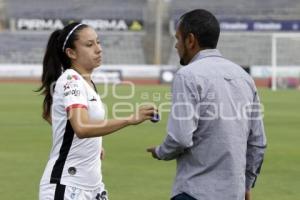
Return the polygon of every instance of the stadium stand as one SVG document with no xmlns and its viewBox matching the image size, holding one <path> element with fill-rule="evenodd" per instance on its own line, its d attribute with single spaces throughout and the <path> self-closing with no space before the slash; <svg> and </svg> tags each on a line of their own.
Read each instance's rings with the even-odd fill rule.
<svg viewBox="0 0 300 200">
<path fill-rule="evenodd" d="M 279 65 L 295 65 L 300 66 L 299 52 L 300 46 L 300 36 L 296 38 L 281 38 L 277 40 L 278 46 L 277 52 L 278 58 L 277 62 L 278 62 Z M 287 50 L 288 48 L 288 52 Z"/>
<path fill-rule="evenodd" d="M 145 6 L 145 0 L 124 0 L 120 1 L 116 0 L 62 0 L 64 1 L 58 0 L 6 0 L 7 17 L 10 18 L 50 18 L 77 19 L 88 18 L 88 19 L 111 18 L 139 19 L 139 20 L 143 19 L 143 14 Z"/>
<path fill-rule="evenodd" d="M 143 34 L 121 33 L 113 33 L 115 34 L 107 33 L 109 34 L 103 33 L 102 36 L 100 32 L 100 39 L 102 44 L 103 50 L 103 62 L 106 64 L 145 64 L 145 56 L 142 44 L 143 36 L 144 38 Z"/>
<path fill-rule="evenodd" d="M 263 65 L 271 65 L 272 58 L 271 57 L 271 44 L 271 34 L 246 33 L 238 34 L 223 33 L 220 37 L 218 48 L 221 52 L 223 56 L 237 63 L 242 66 Z M 291 39 L 287 38 L 278 40 L 277 51 L 277 64 L 282 65 L 300 65 L 300 62 L 298 54 L 300 46 L 300 35 L 299 38 Z M 173 65 L 178 65 L 178 58 L 176 50 L 173 44 L 170 55 L 168 64 Z"/>
<path fill-rule="evenodd" d="M 221 34 L 218 47 L 224 56 L 236 62 L 243 66 L 256 65 L 267 65 L 271 63 L 271 39 L 270 35 L 266 34 L 256 34 L 252 33 L 244 34 L 229 34 L 223 33 L 225 34 Z"/>
<path fill-rule="evenodd" d="M 4 32 L 0 32 L 0 63 L 16 63 L 27 64 L 40 63 L 42 62 L 42 58 L 48 37 L 50 33 L 40 32 L 13 32 L 8 31 Z"/>
<path fill-rule="evenodd" d="M 222 33 L 219 40 L 218 48 L 221 52 L 223 56 L 237 63 L 242 66 L 263 65 L 271 65 L 271 57 L 272 53 L 271 44 L 271 34 L 267 33 L 252 33 L 249 32 L 245 33 Z M 300 61 L 297 54 L 298 54 L 300 47 L 300 35 L 299 38 L 292 39 L 288 38 L 278 40 L 277 51 L 277 61 L 279 65 L 300 65 Z M 173 45 L 170 56 L 169 63 L 171 65 L 178 65 L 178 58 L 176 50 Z M 286 50 L 289 49 L 289 51 Z"/>
<path fill-rule="evenodd" d="M 147 10 L 147 0 L 64 0 L 5 0 L 6 19 L 31 18 L 37 18 L 84 19 L 119 18 L 130 20 L 134 19 L 139 20 L 150 21 L 144 17 Z M 167 0 L 164 2 L 169 2 L 169 20 L 176 20 L 182 13 L 194 8 L 206 8 L 216 14 L 219 19 L 257 19 L 261 20 L 268 19 L 274 19 L 287 20 L 300 19 L 300 5 L 299 0 L 288 0 L 284 1 L 278 0 L 267 1 L 253 0 L 249 1 L 243 0 L 232 0 L 224 1 L 212 0 L 208 1 L 204 0 Z M 114 31 L 112 32 L 101 32 L 100 36 L 103 48 L 103 64 L 153 64 L 153 45 L 149 45 L 150 42 L 154 43 L 154 35 L 149 36 L 145 31 L 139 32 Z M 260 33 L 254 32 L 225 32 L 221 34 L 219 48 L 223 55 L 243 66 L 260 65 L 271 65 L 271 32 Z M 6 30 L 0 33 L 0 63 L 41 63 L 42 58 L 47 39 L 49 35 L 49 31 L 42 32 L 36 31 L 14 31 Z M 297 64 L 300 62 L 297 58 L 297 52 L 299 42 L 293 44 L 292 40 L 280 40 L 278 43 L 278 63 L 291 64 Z M 163 55 L 162 64 L 178 65 L 178 58 L 174 45 L 170 45 L 170 38 L 174 41 L 173 32 L 163 35 L 162 49 Z M 287 48 L 296 50 L 288 52 L 284 50 Z M 150 41 L 144 41 L 146 37 Z"/>
<path fill-rule="evenodd" d="M 143 20 L 146 0 L 125 0 L 121 1 L 115 0 L 87 0 L 83 1 L 79 0 L 50 0 L 6 0 L 6 19 L 13 20 L 21 18 L 38 19 L 61 19 L 65 20 L 98 19 L 113 19 L 136 20 Z M 0 51 L 0 63 L 22 63 L 26 64 L 35 63 L 41 63 L 46 43 L 50 32 L 48 31 L 11 31 L 7 30 L 0 33 L 0 40 L 1 44 Z M 143 48 L 143 42 L 144 32 L 104 32 L 100 34 L 103 51 L 104 64 L 146 64 Z"/>
<path fill-rule="evenodd" d="M 211 11 L 215 14 L 220 18 L 237 19 L 274 19 L 299 19 L 300 15 L 300 5 L 298 0 L 284 0 L 286 1 L 278 0 L 272 0 L 268 1 L 254 0 L 246 1 L 248 0 L 228 0 L 224 1 L 212 0 L 209 1 L 205 0 L 172 0 L 171 9 L 170 11 L 172 19 L 176 19 L 183 13 L 189 10 L 196 8 L 203 8 Z"/>
<path fill-rule="evenodd" d="M 202 8 L 210 10 L 216 15 L 218 19 L 251 20 L 291 20 L 300 19 L 300 4 L 298 0 L 289 0 L 285 1 L 277 0 L 267 1 L 253 0 L 249 1 L 241 0 L 235 0 L 221 1 L 213 0 L 209 1 L 201 0 L 187 0 L 183 1 L 179 0 L 172 0 L 170 11 L 171 20 L 177 20 L 185 11 L 197 8 Z M 224 56 L 243 66 L 260 65 L 271 65 L 271 58 L 272 32 L 222 32 L 218 47 Z M 300 64 L 296 51 L 296 49 L 300 47 L 299 41 L 295 42 L 289 39 L 285 39 L 278 43 L 277 56 L 278 64 L 287 65 L 293 65 Z M 172 65 L 178 64 L 178 60 L 176 50 L 172 47 L 168 63 Z M 170 34 L 174 34 L 172 30 Z M 285 50 L 289 48 L 289 52 Z"/>
<path fill-rule="evenodd" d="M 0 63 L 4 63 L 37 64 L 42 62 L 42 59 L 50 32 L 21 31 L 17 32 L 8 32 L 0 32 Z M 144 64 L 145 60 L 142 45 L 142 39 L 143 35 L 118 33 L 108 34 L 100 34 L 100 38 L 103 51 L 103 63 L 108 64 Z"/>
</svg>

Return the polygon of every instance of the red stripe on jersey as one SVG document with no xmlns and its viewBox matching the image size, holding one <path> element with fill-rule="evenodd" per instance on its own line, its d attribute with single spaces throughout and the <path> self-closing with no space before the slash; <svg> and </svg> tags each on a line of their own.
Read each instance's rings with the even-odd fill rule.
<svg viewBox="0 0 300 200">
<path fill-rule="evenodd" d="M 87 109 L 87 106 L 82 104 L 74 104 L 69 106 L 64 110 L 68 111 L 72 109 L 73 108 L 83 108 Z"/>
</svg>

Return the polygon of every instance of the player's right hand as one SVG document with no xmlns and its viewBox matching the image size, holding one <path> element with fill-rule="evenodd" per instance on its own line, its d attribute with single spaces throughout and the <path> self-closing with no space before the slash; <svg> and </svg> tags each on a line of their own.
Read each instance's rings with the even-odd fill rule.
<svg viewBox="0 0 300 200">
<path fill-rule="evenodd" d="M 154 114 L 158 112 L 156 108 L 155 110 L 155 107 L 151 105 L 144 105 L 139 107 L 135 114 L 131 115 L 129 118 L 129 124 L 132 125 L 136 125 L 141 123 L 145 121 L 146 120 L 150 120 Z"/>
</svg>

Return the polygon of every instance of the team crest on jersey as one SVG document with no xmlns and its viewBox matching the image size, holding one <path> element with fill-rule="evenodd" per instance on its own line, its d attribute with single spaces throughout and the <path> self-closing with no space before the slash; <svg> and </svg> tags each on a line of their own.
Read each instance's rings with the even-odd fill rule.
<svg viewBox="0 0 300 200">
<path fill-rule="evenodd" d="M 76 169 L 75 167 L 72 167 L 68 168 L 68 173 L 71 175 L 75 175 L 77 170 Z"/>
<path fill-rule="evenodd" d="M 79 80 L 79 77 L 76 75 L 68 75 L 67 78 L 67 80 Z"/>
<path fill-rule="evenodd" d="M 69 81 L 62 87 L 64 87 L 64 91 L 74 88 L 78 88 L 79 87 L 78 84 L 71 82 L 73 81 Z"/>
<path fill-rule="evenodd" d="M 70 90 L 70 83 L 68 81 L 64 86 L 64 91 L 68 90 L 69 88 Z"/>
</svg>

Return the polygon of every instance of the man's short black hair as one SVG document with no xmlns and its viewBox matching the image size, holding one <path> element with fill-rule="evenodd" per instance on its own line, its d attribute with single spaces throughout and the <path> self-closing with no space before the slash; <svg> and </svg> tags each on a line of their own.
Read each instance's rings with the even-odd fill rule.
<svg viewBox="0 0 300 200">
<path fill-rule="evenodd" d="M 209 11 L 202 9 L 197 9 L 186 13 L 180 17 L 179 22 L 179 28 L 181 32 L 183 39 L 185 39 L 190 33 L 194 34 L 197 40 L 200 47 L 206 49 L 212 49 L 217 47 L 217 45 L 220 33 L 220 28 L 219 23 L 215 16 L 211 13 Z"/>
</svg>

